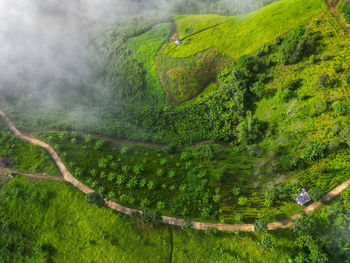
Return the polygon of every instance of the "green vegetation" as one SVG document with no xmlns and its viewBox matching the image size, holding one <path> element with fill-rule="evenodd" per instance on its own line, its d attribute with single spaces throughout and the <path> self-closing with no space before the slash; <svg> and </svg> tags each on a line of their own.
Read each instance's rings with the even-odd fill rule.
<svg viewBox="0 0 350 263">
<path fill-rule="evenodd" d="M 170 44 L 165 53 L 173 57 L 188 57 L 213 47 L 219 48 L 219 51 L 236 59 L 240 56 L 254 52 L 264 44 L 273 42 L 277 35 L 281 35 L 306 22 L 316 14 L 325 9 L 326 5 L 323 1 L 315 0 L 310 1 L 304 0 L 284 1 L 278 1 L 251 13 L 246 15 L 231 18 L 226 23 L 193 36 L 189 39 L 186 39 L 183 44 L 178 48 L 174 49 L 174 44 Z M 180 18 L 176 21 L 181 38 L 186 30 L 195 29 L 203 29 L 203 20 L 207 19 L 211 21 L 207 27 L 210 28 L 216 22 L 218 24 L 224 22 L 228 18 L 219 19 L 215 16 L 203 17 L 191 16 L 187 18 Z"/>
<path fill-rule="evenodd" d="M 48 154 L 41 147 L 28 144 L 17 138 L 9 131 L 3 128 L 2 123 L 0 126 L 0 157 L 4 157 L 9 159 L 11 168 L 16 169 L 21 171 L 32 172 L 44 172 L 50 175 L 54 175 L 58 176 L 60 173 Z"/>
<path fill-rule="evenodd" d="M 145 79 L 146 87 L 152 95 L 154 101 L 158 101 L 156 103 L 162 106 L 165 100 L 163 90 L 158 78 L 158 74 L 155 62 L 155 57 L 159 50 L 161 46 L 170 35 L 171 27 L 171 23 L 166 23 L 164 24 L 159 24 L 155 26 L 147 32 L 139 36 L 128 40 L 127 44 L 130 49 L 132 56 L 134 56 L 135 60 L 142 64 L 146 72 Z"/>
<path fill-rule="evenodd" d="M 342 14 L 345 20 L 349 25 L 350 23 L 350 2 L 347 0 L 341 0 L 338 5 L 337 8 Z"/>
<path fill-rule="evenodd" d="M 167 262 L 171 253 L 173 262 L 208 262 L 283 262 L 296 261 L 302 258 L 311 262 L 346 262 L 350 255 L 346 245 L 349 241 L 349 236 L 346 230 L 348 222 L 345 218 L 349 215 L 349 191 L 344 192 L 341 197 L 329 206 L 297 221 L 294 229 L 264 233 L 245 233 L 237 231 L 233 233 L 223 233 L 214 230 L 202 231 L 184 231 L 173 227 L 171 235 L 166 226 L 149 227 L 105 208 L 99 208 L 87 205 L 84 201 L 84 195 L 71 186 L 64 183 L 44 181 L 38 182 L 16 176 L 3 190 L 0 194 L 0 259 L 5 262 L 12 261 L 39 262 L 74 262 L 78 261 L 97 262 L 111 261 L 126 262 Z"/>
<path fill-rule="evenodd" d="M 169 235 L 166 228 L 152 229 L 130 221 L 122 216 L 104 208 L 99 208 L 86 204 L 84 195 L 70 185 L 63 183 L 45 181 L 35 182 L 25 178 L 18 177 L 10 182 L 3 190 L 0 196 L 0 245 L 0 260 L 8 261 L 23 260 L 27 262 L 46 262 L 50 260 L 54 262 L 132 262 L 165 262 L 169 259 L 170 246 Z"/>
</svg>

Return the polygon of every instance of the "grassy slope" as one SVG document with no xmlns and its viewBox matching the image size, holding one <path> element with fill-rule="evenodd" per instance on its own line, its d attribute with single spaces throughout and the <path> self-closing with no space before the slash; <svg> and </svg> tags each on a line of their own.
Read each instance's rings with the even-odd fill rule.
<svg viewBox="0 0 350 263">
<path fill-rule="evenodd" d="M 321 0 L 282 0 L 246 15 L 231 17 L 222 17 L 215 15 L 199 15 L 179 16 L 175 17 L 178 31 L 180 38 L 188 37 L 183 42 L 181 46 L 175 47 L 174 43 L 166 44 L 158 55 L 157 62 L 159 72 L 162 85 L 167 95 L 167 104 L 177 104 L 191 99 L 199 95 L 210 83 L 215 81 L 215 77 L 229 61 L 236 59 L 245 54 L 253 53 L 264 44 L 272 42 L 276 37 L 285 33 L 291 30 L 300 24 L 305 23 L 320 12 L 327 8 L 325 2 Z M 184 66 L 186 61 L 190 59 L 194 60 L 189 67 Z M 173 60 L 181 61 L 183 65 L 175 66 Z M 207 69 L 205 65 L 211 65 Z M 200 62 L 204 59 L 204 64 Z M 201 31 L 205 29 L 209 29 L 202 32 Z"/>
<path fill-rule="evenodd" d="M 184 15 L 182 16 L 177 16 L 175 17 L 177 28 L 177 29 L 180 39 L 182 39 L 191 35 L 199 32 L 208 28 L 213 27 L 231 20 L 231 18 L 230 17 L 215 15 Z M 189 25 L 193 25 L 191 27 L 187 26 Z"/>
<path fill-rule="evenodd" d="M 171 23 L 165 23 L 163 24 L 159 24 L 155 26 L 147 32 L 139 36 L 129 39 L 127 43 L 128 46 L 132 52 L 132 54 L 137 61 L 142 64 L 146 71 L 146 85 L 149 94 L 150 94 L 154 101 L 158 101 L 158 105 L 163 105 L 165 100 L 164 97 L 164 93 L 158 78 L 158 75 L 155 62 L 155 57 L 161 47 L 169 36 L 171 29 Z"/>
<path fill-rule="evenodd" d="M 56 250 L 52 258 L 54 262 L 126 262 L 130 263 L 137 262 L 168 262 L 170 254 L 170 237 L 167 227 L 161 226 L 154 229 L 130 221 L 130 219 L 114 213 L 107 209 L 99 209 L 95 206 L 90 206 L 86 204 L 84 195 L 73 187 L 64 183 L 43 181 L 38 182 L 19 177 L 9 183 L 4 190 L 8 192 L 18 189 L 18 185 L 23 189 L 22 198 L 14 200 L 0 198 L 1 208 L 6 212 L 10 219 L 10 223 L 22 232 L 31 237 L 30 243 L 44 242 L 53 246 Z M 259 245 L 260 235 L 247 233 L 241 233 L 231 234 L 227 233 L 209 234 L 196 231 L 191 234 L 173 227 L 173 262 L 264 262 L 280 262 L 291 250 L 291 243 L 288 239 L 293 238 L 288 231 L 276 232 L 270 236 L 275 244 L 276 248 L 265 252 Z M 31 192 L 47 190 L 50 197 L 45 204 L 31 201 Z M 33 255 L 27 250 L 26 262 L 44 262 L 40 256 Z M 19 261 L 24 258 L 14 254 L 10 258 Z M 5 255 L 0 255 L 0 259 Z"/>
<path fill-rule="evenodd" d="M 349 120 L 349 115 L 342 116 L 334 112 L 333 107 L 340 103 L 350 106 L 349 87 L 345 82 L 345 73 L 350 62 L 349 49 L 349 36 L 344 34 L 341 27 L 328 11 L 319 16 L 320 25 L 315 21 L 310 25 L 313 31 L 322 28 L 323 40 L 323 48 L 318 58 L 327 53 L 331 59 L 314 63 L 310 60 L 306 60 L 296 65 L 286 66 L 281 65 L 273 71 L 274 80 L 267 85 L 264 99 L 257 104 L 256 114 L 261 121 L 268 123 L 270 127 L 276 127 L 275 134 L 266 138 L 260 145 L 272 149 L 283 148 L 283 154 L 293 156 L 300 154 L 300 149 L 309 141 L 320 141 L 327 144 L 337 139 L 337 134 L 340 128 L 346 125 Z M 320 185 L 326 192 L 348 178 L 349 163 L 350 153 L 348 149 L 344 149 L 330 155 L 324 160 L 317 162 L 305 170 L 294 172 L 288 176 L 312 185 Z M 283 101 L 278 95 L 278 91 L 286 82 L 298 78 L 302 79 L 302 85 L 297 91 L 295 97 L 287 101 Z M 336 83 L 327 88 L 318 87 L 318 79 L 320 74 L 328 74 Z M 340 64 L 345 69 L 339 73 L 335 73 L 335 66 Z M 322 167 L 327 167 L 327 172 L 321 175 L 320 171 Z"/>
<path fill-rule="evenodd" d="M 109 210 L 87 205 L 83 194 L 68 184 L 44 181 L 33 182 L 25 178 L 19 178 L 10 182 L 5 188 L 9 189 L 20 184 L 24 190 L 24 195 L 22 199 L 14 200 L 5 199 L 0 202 L 10 218 L 10 222 L 30 235 L 38 242 L 50 243 L 56 250 L 52 262 L 167 262 L 170 250 L 169 234 L 165 228 L 155 230 L 132 223 Z M 44 189 L 51 194 L 47 205 L 42 205 L 36 202 L 31 202 L 29 198 L 30 192 L 35 189 Z M 29 262 L 40 262 L 36 256 Z"/>
<path fill-rule="evenodd" d="M 46 172 L 47 174 L 59 176 L 60 174 L 57 167 L 55 165 L 48 154 L 40 147 L 28 144 L 17 138 L 13 136 L 11 132 L 6 128 L 5 128 L 1 120 L 0 129 L 0 157 L 5 157 L 10 158 L 11 162 L 10 166 L 11 168 L 29 172 Z"/>
<path fill-rule="evenodd" d="M 271 42 L 278 36 L 293 29 L 298 25 L 306 22 L 311 18 L 322 10 L 326 9 L 326 5 L 324 1 L 320 0 L 283 0 L 274 3 L 247 15 L 232 18 L 229 22 L 191 37 L 191 40 L 185 40 L 182 46 L 175 49 L 173 44 L 169 45 L 165 53 L 173 57 L 188 57 L 212 47 L 218 47 L 221 52 L 230 56 L 235 59 L 245 54 L 253 52 L 266 43 Z M 177 21 L 179 28 L 197 28 L 196 22 L 202 23 L 201 19 L 181 19 Z M 190 44 L 186 45 L 186 41 L 190 41 Z"/>
</svg>

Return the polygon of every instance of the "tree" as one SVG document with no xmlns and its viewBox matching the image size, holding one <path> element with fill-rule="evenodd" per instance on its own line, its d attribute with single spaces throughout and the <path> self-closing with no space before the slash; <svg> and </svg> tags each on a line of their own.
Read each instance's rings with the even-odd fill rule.
<svg viewBox="0 0 350 263">
<path fill-rule="evenodd" d="M 241 191 L 240 187 L 233 187 L 232 192 L 234 196 L 239 196 L 241 192 Z"/>
<path fill-rule="evenodd" d="M 94 192 L 91 192 L 86 195 L 86 202 L 90 205 L 94 205 L 94 204 L 98 206 L 100 208 L 105 206 L 105 202 L 102 196 L 101 197 L 98 193 Z"/>
<path fill-rule="evenodd" d="M 264 220 L 260 219 L 258 219 L 258 221 L 257 219 L 253 225 L 254 227 L 254 231 L 257 232 L 264 232 L 268 230 L 267 225 L 267 224 Z"/>
<path fill-rule="evenodd" d="M 248 208 L 251 204 L 248 198 L 246 197 L 241 196 L 240 198 L 239 196 L 238 205 L 243 206 L 247 206 Z"/>
<path fill-rule="evenodd" d="M 314 161 L 325 157 L 327 146 L 323 143 L 316 141 L 312 142 L 310 142 L 301 152 L 301 159 L 307 160 L 310 161 Z"/>
<path fill-rule="evenodd" d="M 310 197 L 311 197 L 313 201 L 317 201 L 321 198 L 323 197 L 324 193 L 324 192 L 321 188 L 316 186 L 317 187 L 313 187 L 309 189 L 308 193 Z"/>
<path fill-rule="evenodd" d="M 260 126 L 257 118 L 253 115 L 251 111 L 248 111 L 247 114 L 246 118 L 243 119 L 237 127 L 237 137 L 239 142 L 248 145 L 254 142 L 258 139 L 261 134 L 259 130 Z"/>
<path fill-rule="evenodd" d="M 269 250 L 274 247 L 274 245 L 270 237 L 266 235 L 264 235 L 261 239 L 260 244 L 263 249 L 263 250 L 267 251 L 271 251 Z"/>
<path fill-rule="evenodd" d="M 190 219 L 186 219 L 182 227 L 183 230 L 185 231 L 192 232 L 193 230 L 193 225 Z"/>
<path fill-rule="evenodd" d="M 345 76 L 346 83 L 349 85 L 350 85 L 350 72 L 347 72 Z"/>
<path fill-rule="evenodd" d="M 158 201 L 157 204 L 157 210 L 161 211 L 161 210 L 165 208 L 165 203 L 162 201 Z"/>
<path fill-rule="evenodd" d="M 338 115 L 344 116 L 349 112 L 349 108 L 348 105 L 342 103 L 338 103 L 334 108 L 334 112 Z"/>
<path fill-rule="evenodd" d="M 350 146 L 350 125 L 349 125 L 345 127 L 340 131 L 340 135 L 339 133 L 341 139 L 344 140 L 345 143 L 349 146 Z"/>
<path fill-rule="evenodd" d="M 140 218 L 142 222 L 142 223 L 147 224 L 158 224 L 162 222 L 162 216 L 160 212 L 158 211 L 153 211 L 146 209 L 142 211 Z"/>
</svg>

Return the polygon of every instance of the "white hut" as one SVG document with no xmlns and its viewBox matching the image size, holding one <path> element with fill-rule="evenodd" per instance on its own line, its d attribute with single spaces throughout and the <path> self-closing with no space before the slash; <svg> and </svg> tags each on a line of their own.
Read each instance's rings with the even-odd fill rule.
<svg viewBox="0 0 350 263">
<path fill-rule="evenodd" d="M 183 43 L 179 40 L 177 40 L 173 43 L 177 46 L 178 46 L 182 44 Z"/>
</svg>

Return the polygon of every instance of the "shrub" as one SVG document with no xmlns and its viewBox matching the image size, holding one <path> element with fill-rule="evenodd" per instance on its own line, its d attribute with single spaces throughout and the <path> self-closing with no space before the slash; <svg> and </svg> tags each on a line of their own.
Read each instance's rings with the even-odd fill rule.
<svg viewBox="0 0 350 263">
<path fill-rule="evenodd" d="M 140 220 L 141 218 L 141 214 L 137 211 L 132 211 L 130 214 L 131 219 L 134 220 Z"/>
<path fill-rule="evenodd" d="M 241 188 L 239 187 L 233 187 L 232 192 L 234 196 L 239 196 L 241 192 Z"/>
<path fill-rule="evenodd" d="M 157 210 L 159 210 L 159 211 L 164 209 L 165 207 L 165 203 L 162 201 L 158 201 L 157 204 Z"/>
<path fill-rule="evenodd" d="M 348 1 L 344 3 L 341 9 L 342 12 L 345 19 L 347 23 L 350 23 L 350 2 Z"/>
<path fill-rule="evenodd" d="M 193 230 L 193 225 L 190 219 L 186 219 L 182 227 L 183 230 L 185 231 L 192 232 Z"/>
<path fill-rule="evenodd" d="M 350 146 L 350 126 L 346 126 L 348 127 L 344 127 L 340 132 L 340 134 L 339 134 L 341 139 L 344 140 L 345 143 L 349 146 Z"/>
<path fill-rule="evenodd" d="M 246 197 L 241 196 L 240 198 L 239 196 L 238 205 L 243 206 L 249 207 L 251 204 L 250 200 Z"/>
<path fill-rule="evenodd" d="M 141 208 L 145 208 L 149 206 L 150 205 L 150 201 L 146 198 L 145 198 L 141 200 L 140 204 Z"/>
<path fill-rule="evenodd" d="M 350 85 L 350 72 L 347 72 L 345 76 L 345 80 L 348 85 Z"/>
<path fill-rule="evenodd" d="M 243 119 L 237 127 L 237 133 L 238 141 L 243 144 L 248 145 L 253 143 L 259 138 L 261 134 L 259 130 L 260 129 L 260 125 L 257 118 L 253 115 L 251 111 L 248 111 L 245 119 Z"/>
<path fill-rule="evenodd" d="M 251 87 L 250 91 L 254 94 L 259 98 L 261 98 L 263 94 L 263 92 L 265 88 L 264 82 L 261 80 L 257 81 L 259 82 L 255 82 L 253 86 Z"/>
<path fill-rule="evenodd" d="M 274 247 L 274 245 L 272 241 L 269 236 L 264 235 L 261 239 L 260 244 L 263 249 L 263 250 L 267 251 L 271 251 L 269 250 Z"/>
<path fill-rule="evenodd" d="M 171 143 L 167 145 L 163 148 L 163 152 L 167 154 L 172 154 L 177 153 L 179 149 L 177 144 L 175 143 Z"/>
<path fill-rule="evenodd" d="M 349 112 L 349 108 L 348 105 L 341 103 L 337 104 L 334 108 L 334 112 L 338 115 L 344 116 L 345 115 Z"/>
<path fill-rule="evenodd" d="M 50 258 L 55 254 L 56 250 L 52 245 L 40 242 L 38 243 L 37 243 L 33 249 L 34 253 L 38 255 L 40 255 L 46 258 Z"/>
<path fill-rule="evenodd" d="M 158 224 L 162 222 L 162 216 L 160 212 L 158 211 L 151 211 L 147 209 L 145 209 L 144 211 L 143 209 L 141 216 L 140 214 L 140 218 L 142 222 L 142 223 L 147 224 Z"/>
<path fill-rule="evenodd" d="M 336 64 L 334 66 L 334 70 L 336 73 L 340 73 L 344 70 L 341 63 Z"/>
<path fill-rule="evenodd" d="M 321 74 L 320 74 L 318 79 L 318 83 L 320 87 L 328 87 L 330 83 L 330 79 L 329 75 L 323 73 Z"/>
<path fill-rule="evenodd" d="M 265 207 L 269 207 L 272 206 L 274 201 L 276 197 L 276 192 L 274 188 L 272 188 L 268 189 L 265 193 L 265 199 L 264 203 Z"/>
<path fill-rule="evenodd" d="M 94 192 L 91 192 L 86 195 L 86 201 L 89 205 L 93 205 L 94 204 L 98 206 L 100 208 L 105 206 L 105 202 L 102 196 L 101 197 L 98 193 Z"/>
<path fill-rule="evenodd" d="M 311 197 L 313 201 L 317 201 L 321 198 L 323 197 L 324 193 L 324 191 L 319 187 L 313 187 L 309 189 L 308 193 L 310 197 Z"/>
<path fill-rule="evenodd" d="M 264 232 L 267 231 L 268 227 L 267 229 L 267 224 L 264 220 L 260 219 L 258 219 L 258 221 L 257 219 L 253 225 L 254 227 L 254 231 L 260 233 L 260 232 Z"/>
<path fill-rule="evenodd" d="M 324 61 L 326 61 L 330 59 L 330 56 L 327 54 L 325 54 L 321 56 L 321 60 Z"/>
<path fill-rule="evenodd" d="M 310 143 L 302 150 L 301 155 L 301 159 L 307 160 L 310 161 L 314 161 L 325 157 L 327 146 L 324 144 L 320 142 L 315 141 Z"/>
</svg>

